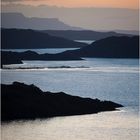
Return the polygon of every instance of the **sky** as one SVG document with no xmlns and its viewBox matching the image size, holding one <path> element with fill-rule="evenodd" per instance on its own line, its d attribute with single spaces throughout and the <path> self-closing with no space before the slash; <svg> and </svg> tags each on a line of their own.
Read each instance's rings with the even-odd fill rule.
<svg viewBox="0 0 140 140">
<path fill-rule="evenodd" d="M 2 0 L 3 3 L 18 3 L 33 5 L 50 5 L 62 7 L 102 7 L 117 8 L 121 8 L 138 9 L 139 7 L 139 0 Z"/>
</svg>

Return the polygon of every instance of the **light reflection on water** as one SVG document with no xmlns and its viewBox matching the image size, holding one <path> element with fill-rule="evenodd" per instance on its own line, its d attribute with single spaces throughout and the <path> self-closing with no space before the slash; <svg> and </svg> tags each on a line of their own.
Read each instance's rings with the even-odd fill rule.
<svg viewBox="0 0 140 140">
<path fill-rule="evenodd" d="M 59 70 L 61 71 L 51 70 L 20 70 L 2 70 L 2 83 L 9 84 L 15 81 L 23 82 L 29 84 L 34 84 L 41 88 L 44 91 L 60 92 L 61 91 L 65 92 L 69 94 L 81 96 L 85 97 L 98 98 L 104 100 L 112 100 L 112 101 L 120 103 L 124 105 L 138 105 L 139 99 L 138 101 L 139 93 L 139 85 L 138 80 L 139 82 L 138 72 L 126 72 L 128 73 L 122 72 L 105 72 L 99 71 L 101 72 L 93 71 L 82 71 L 84 70 L 79 71 Z"/>
<path fill-rule="evenodd" d="M 45 120 L 39 120 L 23 122 L 13 122 L 9 124 L 6 124 L 2 125 L 2 140 L 55 140 L 106 140 L 138 140 L 138 115 L 133 115 L 129 112 L 125 111 L 119 111 L 121 112 L 115 111 L 117 112 L 105 112 L 96 114 L 88 115 L 73 116 L 67 117 L 56 117 L 51 119 Z"/>
<path fill-rule="evenodd" d="M 85 97 L 98 98 L 102 100 L 111 100 L 115 102 L 123 104 L 125 107 L 120 109 L 122 111 L 110 112 L 103 112 L 98 114 L 64 117 L 58 117 L 47 120 L 39 120 L 23 122 L 13 122 L 9 124 L 2 124 L 2 140 L 138 140 L 138 125 L 139 87 L 139 77 L 138 60 L 124 59 L 89 59 L 86 61 L 60 61 L 58 62 L 54 61 L 38 62 L 32 61 L 26 62 L 26 66 L 57 66 L 69 66 L 74 67 L 81 66 L 90 67 L 77 69 L 73 68 L 59 69 L 36 69 L 32 70 L 28 69 L 6 70 L 2 70 L 2 83 L 6 83 L 8 84 L 14 81 L 18 81 L 36 85 L 45 91 L 50 91 L 54 92 L 63 91 L 69 94 L 81 96 Z M 11 65 L 11 67 L 16 67 L 20 65 Z"/>
</svg>

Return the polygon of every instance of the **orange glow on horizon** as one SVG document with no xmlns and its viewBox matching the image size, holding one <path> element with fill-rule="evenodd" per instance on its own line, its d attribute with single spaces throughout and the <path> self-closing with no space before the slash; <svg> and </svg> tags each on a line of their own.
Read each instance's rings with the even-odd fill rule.
<svg viewBox="0 0 140 140">
<path fill-rule="evenodd" d="M 124 1 L 120 0 L 30 0 L 26 0 L 23 2 L 19 2 L 23 4 L 36 5 L 49 5 L 53 6 L 66 7 L 101 7 L 118 8 L 126 8 L 135 9 L 139 9 L 139 0 L 122 0 Z"/>
</svg>

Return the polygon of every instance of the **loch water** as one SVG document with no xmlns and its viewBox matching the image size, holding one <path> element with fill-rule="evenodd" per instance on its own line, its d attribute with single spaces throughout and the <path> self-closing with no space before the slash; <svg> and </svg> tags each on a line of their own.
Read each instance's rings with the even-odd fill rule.
<svg viewBox="0 0 140 140">
<path fill-rule="evenodd" d="M 50 119 L 29 121 L 15 121 L 10 123 L 6 123 L 2 124 L 1 129 L 1 136 L 2 140 L 69 140 L 134 140 L 139 140 L 139 63 L 138 59 L 105 59 L 87 58 L 83 58 L 86 60 L 80 61 L 23 61 L 23 64 L 13 65 L 9 65 L 5 66 L 6 69 L 1 70 L 1 83 L 6 84 L 10 84 L 15 81 L 23 82 L 27 84 L 34 84 L 40 88 L 44 91 L 58 92 L 62 91 L 72 95 L 94 98 L 98 98 L 102 100 L 110 100 L 124 105 L 124 107 L 112 112 L 102 112 L 97 114 L 85 115 L 73 116 L 59 117 L 55 117 Z"/>
<path fill-rule="evenodd" d="M 110 100 L 121 104 L 125 106 L 117 111 L 109 112 L 104 112 L 96 114 L 88 115 L 73 116 L 61 117 L 56 117 L 51 119 L 20 122 L 16 122 L 2 124 L 1 131 L 2 136 L 2 140 L 42 140 L 85 140 L 125 140 L 123 139 L 132 140 L 138 140 L 139 138 L 139 74 L 138 59 L 87 59 L 84 61 L 40 61 L 24 61 L 24 64 L 18 65 L 12 65 L 6 66 L 15 69 L 8 69 L 2 70 L 2 83 L 9 84 L 15 81 L 23 82 L 29 84 L 34 84 L 39 87 L 44 91 L 49 91 L 56 92 L 63 91 L 69 94 L 85 97 L 98 98 L 102 100 Z M 40 67 L 40 69 L 36 69 L 36 67 Z M 68 68 L 65 66 L 69 66 Z"/>
</svg>

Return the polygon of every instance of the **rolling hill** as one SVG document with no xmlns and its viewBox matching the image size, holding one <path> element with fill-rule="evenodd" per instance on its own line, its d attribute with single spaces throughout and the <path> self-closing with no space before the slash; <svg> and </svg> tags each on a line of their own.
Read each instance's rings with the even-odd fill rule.
<svg viewBox="0 0 140 140">
<path fill-rule="evenodd" d="M 52 36 L 45 33 L 40 33 L 40 32 L 29 29 L 1 29 L 1 34 L 2 44 L 1 48 L 4 49 L 29 49 L 46 48 L 79 48 L 87 45 L 88 44 L 73 41 L 68 39 L 65 39 L 61 37 Z"/>
</svg>

